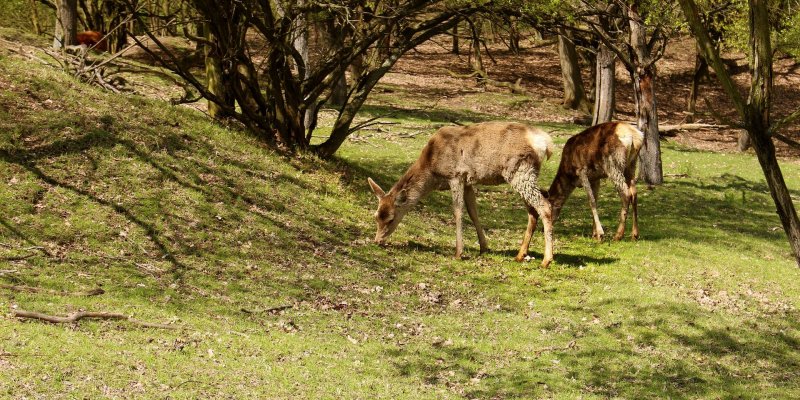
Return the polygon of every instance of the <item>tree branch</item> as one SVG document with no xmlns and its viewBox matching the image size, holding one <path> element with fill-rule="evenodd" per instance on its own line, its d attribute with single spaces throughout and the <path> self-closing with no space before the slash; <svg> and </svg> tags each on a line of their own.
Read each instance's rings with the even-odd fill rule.
<svg viewBox="0 0 800 400">
<path fill-rule="evenodd" d="M 151 328 L 164 329 L 181 329 L 182 327 L 177 325 L 153 323 L 141 321 L 134 319 L 129 316 L 120 313 L 102 312 L 91 312 L 85 311 L 72 313 L 65 317 L 48 315 L 41 313 L 22 310 L 14 310 L 13 316 L 22 319 L 32 319 L 44 321 L 52 323 L 76 323 L 82 319 L 124 320 L 139 326 Z"/>
</svg>

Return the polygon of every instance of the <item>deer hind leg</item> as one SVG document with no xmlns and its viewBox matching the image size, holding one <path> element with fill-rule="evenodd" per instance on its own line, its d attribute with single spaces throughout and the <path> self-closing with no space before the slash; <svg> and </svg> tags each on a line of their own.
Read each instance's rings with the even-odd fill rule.
<svg viewBox="0 0 800 400">
<path fill-rule="evenodd" d="M 621 208 L 618 227 L 613 240 L 620 240 L 624 235 L 625 231 L 625 227 L 628 209 L 631 201 L 631 193 L 630 188 L 624 175 L 621 168 L 615 166 L 607 169 L 609 177 L 613 182 L 619 193 L 622 205 Z"/>
<path fill-rule="evenodd" d="M 580 174 L 581 183 L 587 192 L 588 199 L 592 214 L 593 222 L 593 231 L 592 238 L 601 241 L 604 235 L 604 231 L 601 224 L 597 210 L 596 200 L 596 196 L 599 192 L 599 180 L 596 179 L 591 181 L 588 178 L 585 172 Z"/>
<path fill-rule="evenodd" d="M 632 207 L 632 239 L 638 240 L 639 236 L 638 217 L 638 199 L 636 186 L 635 171 L 635 163 L 634 166 L 628 170 L 626 175 L 630 177 L 628 180 L 629 184 L 630 200 Z"/>
<path fill-rule="evenodd" d="M 479 242 L 480 250 L 480 255 L 488 251 L 488 243 L 486 237 L 485 239 L 484 231 L 479 221 L 477 211 L 477 202 L 474 188 L 470 185 L 467 185 L 464 190 L 464 198 L 468 214 L 476 230 Z"/>
<path fill-rule="evenodd" d="M 541 217 L 544 228 L 545 247 L 543 259 L 541 265 L 544 268 L 548 267 L 553 258 L 553 231 L 552 208 L 550 203 L 542 194 L 536 182 L 538 171 L 531 165 L 525 165 L 523 164 L 507 179 L 512 187 L 522 196 L 527 206 L 532 207 L 537 214 Z M 528 226 L 532 234 L 533 226 L 531 216 L 529 212 L 529 222 Z M 527 253 L 527 248 L 524 249 L 521 247 L 517 257 L 523 252 Z M 524 238 L 522 244 L 526 244 Z M 528 235 L 528 231 L 526 231 L 526 236 Z"/>
<path fill-rule="evenodd" d="M 456 178 L 449 181 L 453 202 L 453 209 L 456 228 L 456 245 L 455 258 L 458 259 L 462 258 L 463 248 L 462 218 L 464 203 L 464 192 L 465 184 L 463 180 L 459 178 Z"/>
<path fill-rule="evenodd" d="M 532 235 L 536 227 L 538 219 L 538 214 L 534 208 L 530 206 L 527 206 L 528 214 L 528 223 L 524 237 L 518 253 L 515 259 L 518 262 L 522 262 L 527 255 Z"/>
</svg>

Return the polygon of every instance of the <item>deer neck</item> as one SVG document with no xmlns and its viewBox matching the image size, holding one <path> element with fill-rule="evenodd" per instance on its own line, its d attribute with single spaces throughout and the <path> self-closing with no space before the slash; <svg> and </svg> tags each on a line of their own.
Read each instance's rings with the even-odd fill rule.
<svg viewBox="0 0 800 400">
<path fill-rule="evenodd" d="M 406 190 L 407 200 L 404 205 L 404 208 L 410 209 L 419 202 L 425 196 L 437 188 L 437 183 L 432 173 L 418 168 L 414 164 L 400 179 L 391 190 L 392 193 L 397 193 L 402 190 Z"/>
<path fill-rule="evenodd" d="M 571 193 L 575 189 L 568 177 L 558 171 L 548 191 L 548 199 L 552 205 L 553 220 L 557 219 L 564 204 Z"/>
</svg>

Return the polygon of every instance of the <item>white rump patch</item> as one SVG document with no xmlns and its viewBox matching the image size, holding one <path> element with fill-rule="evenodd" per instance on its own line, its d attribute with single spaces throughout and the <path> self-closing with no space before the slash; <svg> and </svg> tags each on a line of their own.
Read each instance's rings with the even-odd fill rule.
<svg viewBox="0 0 800 400">
<path fill-rule="evenodd" d="M 529 144 L 534 150 L 541 161 L 549 159 L 553 152 L 554 145 L 551 136 L 545 132 L 529 129 L 526 133 L 526 137 Z"/>
<path fill-rule="evenodd" d="M 638 152 L 642 145 L 644 138 L 644 134 L 636 128 L 629 124 L 625 123 L 620 123 L 617 127 L 615 133 L 626 148 L 628 149 L 629 153 Z"/>
</svg>

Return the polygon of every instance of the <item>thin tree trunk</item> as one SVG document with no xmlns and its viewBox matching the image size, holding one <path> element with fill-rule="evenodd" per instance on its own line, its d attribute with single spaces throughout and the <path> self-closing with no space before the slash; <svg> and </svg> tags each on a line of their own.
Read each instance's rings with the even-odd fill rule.
<svg viewBox="0 0 800 400">
<path fill-rule="evenodd" d="M 482 25 L 480 19 L 471 24 L 472 38 L 470 49 L 470 65 L 473 70 L 479 74 L 477 78 L 479 83 L 484 83 L 486 78 L 488 75 L 484 67 L 481 49 L 481 37 Z"/>
<path fill-rule="evenodd" d="M 66 46 L 77 45 L 77 0 L 57 0 L 57 6 L 56 19 L 54 37 L 53 47 L 58 49 Z"/>
<path fill-rule="evenodd" d="M 601 43 L 598 48 L 596 60 L 595 97 L 593 117 L 592 125 L 610 121 L 614 118 L 615 100 L 615 76 L 616 56 L 608 47 Z"/>
<path fill-rule="evenodd" d="M 559 33 L 558 42 L 559 56 L 561 68 L 564 94 L 562 104 L 566 107 L 588 113 L 591 112 L 591 106 L 586 96 L 582 80 L 578 58 L 574 43 L 570 39 L 566 30 L 562 28 Z"/>
<path fill-rule="evenodd" d="M 748 127 L 747 131 L 758 158 L 768 184 L 778 214 L 793 251 L 798 267 L 800 267 L 800 222 L 775 155 L 774 144 L 769 134 L 770 122 L 770 112 L 773 80 L 772 57 L 772 51 L 767 0 L 750 0 L 749 22 L 751 35 L 751 55 L 753 60 L 751 66 L 750 112 L 746 123 Z"/>
<path fill-rule="evenodd" d="M 727 71 L 720 56 L 699 16 L 695 2 L 691 0 L 679 0 L 688 23 L 706 60 L 714 69 L 721 85 L 731 99 L 735 108 L 747 127 L 747 133 L 752 143 L 769 188 L 778 215 L 787 237 L 798 267 L 800 267 L 800 220 L 798 216 L 775 155 L 775 149 L 770 134 L 770 113 L 772 82 L 772 55 L 767 0 L 749 0 L 750 11 L 751 57 L 752 57 L 750 99 L 745 102 Z"/>
<path fill-rule="evenodd" d="M 29 5 L 31 13 L 30 18 L 31 16 L 32 27 L 33 25 L 34 32 L 37 36 L 42 34 L 41 26 L 40 24 L 38 10 L 38 5 L 36 0 L 29 0 Z"/>
<path fill-rule="evenodd" d="M 700 82 L 703 78 L 708 76 L 708 64 L 705 59 L 700 53 L 699 48 L 695 60 L 695 65 L 691 88 L 687 108 L 687 116 L 686 121 L 690 123 L 694 121 L 696 110 L 696 103 Z"/>
<path fill-rule="evenodd" d="M 451 49 L 452 54 L 459 55 L 460 51 L 459 46 L 459 37 L 458 26 L 457 24 L 453 27 L 452 32 L 452 51 Z"/>
</svg>

